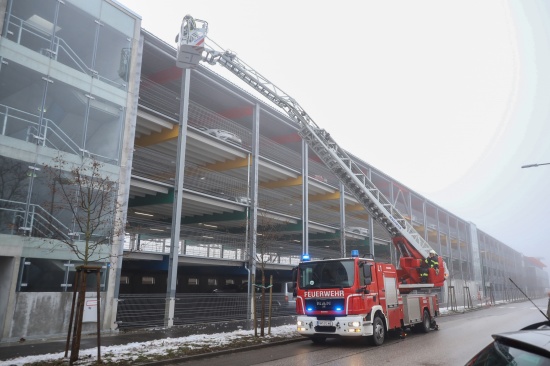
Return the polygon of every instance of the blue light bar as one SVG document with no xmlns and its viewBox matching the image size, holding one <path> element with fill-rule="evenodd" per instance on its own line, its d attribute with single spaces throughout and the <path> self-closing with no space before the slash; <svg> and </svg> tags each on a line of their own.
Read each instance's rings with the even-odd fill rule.
<svg viewBox="0 0 550 366">
<path fill-rule="evenodd" d="M 310 259 L 311 259 L 309 254 L 303 254 L 302 257 L 302 261 L 310 261 Z"/>
<path fill-rule="evenodd" d="M 359 257 L 359 251 L 357 250 L 352 250 L 351 252 L 351 256 L 354 257 L 352 258 Z"/>
</svg>

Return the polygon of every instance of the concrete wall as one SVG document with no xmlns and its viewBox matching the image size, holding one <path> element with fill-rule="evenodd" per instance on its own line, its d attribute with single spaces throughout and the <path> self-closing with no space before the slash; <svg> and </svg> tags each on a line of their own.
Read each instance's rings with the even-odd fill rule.
<svg viewBox="0 0 550 366">
<path fill-rule="evenodd" d="M 478 286 L 475 281 L 469 281 L 453 279 L 452 284 L 447 281 L 444 287 L 442 294 L 442 298 L 440 301 L 440 307 L 448 307 L 450 308 L 455 305 L 461 309 L 468 306 L 469 301 L 468 296 L 474 307 L 479 306 L 480 300 L 478 297 Z M 453 292 L 449 290 L 449 286 L 454 286 L 454 301 L 452 305 L 450 296 L 452 296 Z"/>
<path fill-rule="evenodd" d="M 66 336 L 69 326 L 72 300 L 73 292 L 58 293 L 54 292 L 46 293 L 18 293 L 16 296 L 16 305 L 13 319 L 7 339 L 2 339 L 2 341 L 15 341 L 22 337 L 28 339 L 59 336 L 61 337 Z M 96 332 L 97 328 L 96 322 L 88 322 L 83 324 L 83 334 Z M 97 293 L 91 292 L 86 294 L 86 298 L 95 298 Z M 103 318 L 104 302 L 102 301 L 101 317 Z M 102 299 L 105 294 L 101 293 Z"/>
</svg>

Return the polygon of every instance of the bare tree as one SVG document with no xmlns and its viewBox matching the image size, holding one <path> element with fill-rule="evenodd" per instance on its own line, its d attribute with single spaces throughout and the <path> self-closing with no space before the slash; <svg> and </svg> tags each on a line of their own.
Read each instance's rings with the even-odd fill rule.
<svg viewBox="0 0 550 366">
<path fill-rule="evenodd" d="M 70 360 L 70 365 L 78 359 L 80 344 L 87 278 L 87 273 L 95 273 L 97 281 L 97 322 L 98 360 L 100 360 L 100 308 L 99 281 L 101 265 L 90 265 L 94 262 L 101 262 L 109 259 L 113 260 L 109 248 L 112 238 L 118 236 L 123 228 L 122 222 L 117 222 L 121 208 L 117 200 L 117 183 L 116 178 L 106 172 L 104 164 L 92 158 L 83 158 L 78 164 L 68 161 L 61 154 L 44 167 L 51 196 L 49 204 L 51 215 L 65 218 L 73 229 L 71 233 L 61 233 L 57 229 L 56 242 L 66 246 L 84 264 L 77 268 L 69 328 L 67 337 L 66 356 L 68 351 L 72 331 L 72 344 Z M 75 309 L 75 299 L 78 293 L 78 298 Z M 73 325 L 74 318 L 74 331 L 71 329 Z"/>
<path fill-rule="evenodd" d="M 55 237 L 70 249 L 76 257 L 86 265 L 92 260 L 101 261 L 112 258 L 109 250 L 105 250 L 112 238 L 120 233 L 123 228 L 122 223 L 116 222 L 116 218 L 121 209 L 117 199 L 117 179 L 104 172 L 104 164 L 92 158 L 85 159 L 79 164 L 70 163 L 61 156 L 52 159 L 52 164 L 43 165 L 46 174 L 51 195 L 51 201 L 44 205 L 49 206 L 52 216 L 60 215 L 68 219 L 73 230 L 70 234 Z"/>
<path fill-rule="evenodd" d="M 265 326 L 266 290 L 271 289 L 272 284 L 271 282 L 269 287 L 266 283 L 266 268 L 269 263 L 276 263 L 277 257 L 276 250 L 274 250 L 275 243 L 283 237 L 282 230 L 282 224 L 268 215 L 265 211 L 260 211 L 257 218 L 256 251 L 255 261 L 260 272 L 261 280 L 260 291 L 261 289 L 261 304 L 260 335 L 265 336 Z M 269 327 L 268 335 L 270 332 L 270 325 Z M 269 303 L 270 309 L 272 304 Z"/>
</svg>

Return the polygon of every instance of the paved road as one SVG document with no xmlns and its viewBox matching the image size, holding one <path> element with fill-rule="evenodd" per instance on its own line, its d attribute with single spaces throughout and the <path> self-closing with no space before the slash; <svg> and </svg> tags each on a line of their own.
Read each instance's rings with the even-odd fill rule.
<svg viewBox="0 0 550 366">
<path fill-rule="evenodd" d="M 434 366 L 464 365 L 471 357 L 492 340 L 491 334 L 499 332 L 519 329 L 527 325 L 544 320 L 543 315 L 528 300 L 527 302 L 507 304 L 455 315 L 438 318 L 440 330 L 424 334 L 411 334 L 404 340 L 395 335 L 390 335 L 382 347 L 374 347 L 359 341 L 329 340 L 323 345 L 316 345 L 307 340 L 301 342 L 242 352 L 210 358 L 177 363 L 181 365 L 208 366 L 220 365 L 231 366 L 263 365 L 268 366 L 313 365 L 395 365 L 427 365 Z M 547 299 L 541 299 L 533 301 L 545 312 L 546 311 Z"/>
</svg>

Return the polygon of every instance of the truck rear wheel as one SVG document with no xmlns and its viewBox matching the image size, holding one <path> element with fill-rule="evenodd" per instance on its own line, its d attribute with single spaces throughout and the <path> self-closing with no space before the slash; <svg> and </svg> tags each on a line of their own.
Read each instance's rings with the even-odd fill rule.
<svg viewBox="0 0 550 366">
<path fill-rule="evenodd" d="M 431 327 L 431 317 L 429 311 L 426 309 L 424 309 L 423 314 L 422 322 L 416 325 L 416 329 L 423 333 L 427 333 L 430 331 Z"/>
<path fill-rule="evenodd" d="M 380 316 L 379 317 L 378 315 L 374 317 L 373 324 L 373 334 L 371 337 L 371 343 L 375 346 L 379 346 L 383 344 L 385 339 L 386 331 L 384 323 Z"/>
</svg>

